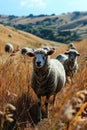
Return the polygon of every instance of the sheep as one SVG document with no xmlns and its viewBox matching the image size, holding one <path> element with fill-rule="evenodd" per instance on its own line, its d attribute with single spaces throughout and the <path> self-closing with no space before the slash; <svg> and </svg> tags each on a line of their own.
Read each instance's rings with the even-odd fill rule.
<svg viewBox="0 0 87 130">
<path fill-rule="evenodd" d="M 73 77 L 75 73 L 76 73 L 78 69 L 77 56 L 80 56 L 79 52 L 74 49 L 69 49 L 71 50 L 68 50 L 64 53 L 69 56 L 68 57 L 64 62 L 64 66 L 66 73 L 67 81 L 68 83 L 68 81 L 69 76 L 72 83 L 73 81 Z"/>
<path fill-rule="evenodd" d="M 37 49 L 32 52 L 28 52 L 27 55 L 31 57 L 35 57 L 33 59 L 33 66 L 31 82 L 31 86 L 36 94 L 38 99 L 38 105 L 39 109 L 38 114 L 38 121 L 41 121 L 42 117 L 41 108 L 41 97 L 45 96 L 46 97 L 45 102 L 46 118 L 48 117 L 48 102 L 51 95 L 53 95 L 53 104 L 55 101 L 56 95 L 63 87 L 65 85 L 66 79 L 65 71 L 63 66 L 58 60 L 54 59 L 50 59 L 50 55 L 51 55 L 56 51 L 52 50 L 54 49 L 46 50 L 42 48 L 38 48 L 40 49 Z"/>
<path fill-rule="evenodd" d="M 48 50 L 50 50 L 50 47 L 48 46 L 44 46 L 43 49 Z"/>
<path fill-rule="evenodd" d="M 14 48 L 12 44 L 10 43 L 6 43 L 5 46 L 5 52 L 10 52 L 8 53 L 13 52 Z"/>
<path fill-rule="evenodd" d="M 58 55 L 57 55 L 56 59 L 59 60 L 63 65 L 64 63 L 64 61 L 69 58 L 64 54 L 60 54 Z"/>
<path fill-rule="evenodd" d="M 55 58 L 58 60 L 63 64 L 66 74 L 66 81 L 68 84 L 69 78 L 69 76 L 72 83 L 74 81 L 72 80 L 75 73 L 75 71 L 76 73 L 78 69 L 77 56 L 80 56 L 80 54 L 78 53 L 79 52 L 74 49 L 71 49 L 67 50 L 64 54 L 60 54 Z M 66 54 L 67 55 L 69 56 L 67 58 Z M 66 55 L 64 55 L 65 53 Z"/>
<path fill-rule="evenodd" d="M 9 36 L 11 39 L 12 35 L 13 34 L 8 34 L 8 38 Z"/>
<path fill-rule="evenodd" d="M 70 49 L 76 49 L 76 48 L 73 43 L 69 43 L 68 47 L 68 51 Z"/>
<path fill-rule="evenodd" d="M 43 49 L 48 50 L 52 49 L 55 50 L 57 49 L 54 47 L 44 46 Z"/>
<path fill-rule="evenodd" d="M 21 54 L 26 55 L 27 52 L 32 50 L 32 49 L 27 47 L 23 47 L 21 50 Z"/>
</svg>

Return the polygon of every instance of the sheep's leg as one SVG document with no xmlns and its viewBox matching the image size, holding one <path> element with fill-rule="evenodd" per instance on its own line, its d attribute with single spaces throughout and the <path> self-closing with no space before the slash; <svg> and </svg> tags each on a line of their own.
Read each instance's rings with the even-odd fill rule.
<svg viewBox="0 0 87 130">
<path fill-rule="evenodd" d="M 71 83 L 73 84 L 74 83 L 73 76 L 72 74 L 71 79 Z"/>
<path fill-rule="evenodd" d="M 41 121 L 42 117 L 41 106 L 41 96 L 38 96 L 38 121 Z"/>
<path fill-rule="evenodd" d="M 64 85 L 71 84 L 71 77 L 68 77 L 67 75 L 66 80 L 66 84 Z"/>
<path fill-rule="evenodd" d="M 44 117 L 48 118 L 48 113 L 49 115 L 48 108 L 49 96 L 46 96 L 45 105 L 46 112 L 46 116 Z"/>
<path fill-rule="evenodd" d="M 53 97 L 53 106 L 55 101 L 56 96 L 56 92 Z"/>
</svg>

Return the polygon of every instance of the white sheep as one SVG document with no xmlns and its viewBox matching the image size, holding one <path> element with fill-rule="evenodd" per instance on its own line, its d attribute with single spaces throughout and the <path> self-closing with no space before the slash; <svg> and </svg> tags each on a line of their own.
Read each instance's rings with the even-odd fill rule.
<svg viewBox="0 0 87 130">
<path fill-rule="evenodd" d="M 63 54 L 60 61 L 59 57 L 58 59 L 58 55 L 57 58 L 60 62 L 62 59 L 63 66 L 64 64 L 64 70 L 65 68 L 67 83 L 70 76 L 71 82 L 73 81 L 73 77 L 75 73 L 75 71 L 76 73 L 78 69 L 77 56 L 80 56 L 80 54 L 78 53 L 79 52 L 74 49 L 70 49 L 65 52 L 65 54 L 66 54 L 63 59 Z M 69 57 L 65 57 L 67 54 L 68 56 Z M 63 62 L 63 60 L 64 60 L 64 61 Z"/>
<path fill-rule="evenodd" d="M 43 49 L 48 50 L 52 49 L 55 50 L 57 49 L 54 47 L 44 46 Z"/>
<path fill-rule="evenodd" d="M 5 46 L 5 51 L 8 52 L 13 52 L 14 48 L 12 44 L 10 43 L 6 43 Z"/>
<path fill-rule="evenodd" d="M 58 55 L 57 55 L 56 59 L 58 59 L 63 65 L 64 63 L 64 61 L 69 58 L 64 54 L 60 54 Z"/>
<path fill-rule="evenodd" d="M 25 54 L 33 49 L 27 47 L 23 47 L 21 50 L 21 54 L 25 55 L 27 55 Z"/>
<path fill-rule="evenodd" d="M 50 50 L 50 47 L 48 46 L 44 46 L 43 49 L 48 50 Z"/>
<path fill-rule="evenodd" d="M 77 56 L 80 56 L 80 54 L 78 53 L 79 52 L 74 49 L 70 49 L 68 50 L 63 54 L 58 55 L 56 58 L 57 59 L 61 62 L 63 63 L 65 71 L 66 71 L 66 77 L 67 81 L 66 79 L 67 83 L 70 76 L 70 78 L 72 83 L 73 74 L 74 76 L 75 72 L 77 72 L 78 69 Z M 67 58 L 66 54 L 67 55 L 69 56 Z M 64 55 L 65 53 L 66 55 Z"/>
<path fill-rule="evenodd" d="M 73 43 L 69 43 L 68 47 L 68 51 L 70 49 L 76 49 L 76 48 Z"/>
<path fill-rule="evenodd" d="M 67 79 L 69 75 L 70 78 L 72 82 L 74 80 L 72 80 L 74 75 L 77 71 L 78 69 L 77 56 L 80 56 L 79 52 L 74 49 L 71 49 L 67 51 L 66 50 L 65 54 L 68 55 L 68 59 L 65 60 L 64 65 L 64 66 L 66 73 Z"/>
<path fill-rule="evenodd" d="M 36 94 L 38 98 L 39 111 L 38 116 L 38 120 L 39 122 L 42 118 L 41 109 L 41 98 L 42 96 L 46 96 L 45 104 L 46 112 L 46 117 L 48 117 L 48 102 L 51 95 L 53 95 L 53 103 L 54 103 L 56 95 L 62 88 L 65 84 L 66 80 L 65 71 L 63 66 L 58 60 L 54 59 L 50 59 L 50 56 L 48 55 L 52 55 L 54 52 L 54 50 L 53 49 L 47 50 L 43 49 L 39 48 L 41 49 L 37 49 L 32 52 L 28 52 L 27 55 L 31 57 L 35 57 L 33 59 L 33 69 L 32 73 L 31 86 Z"/>
</svg>

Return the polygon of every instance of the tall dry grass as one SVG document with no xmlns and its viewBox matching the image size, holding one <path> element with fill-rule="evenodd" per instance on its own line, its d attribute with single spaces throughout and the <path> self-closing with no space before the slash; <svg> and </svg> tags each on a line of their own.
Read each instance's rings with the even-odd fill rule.
<svg viewBox="0 0 87 130">
<path fill-rule="evenodd" d="M 10 129 L 10 126 L 17 129 L 17 127 L 24 126 L 26 126 L 26 121 L 28 124 L 29 120 L 32 124 L 34 124 L 30 114 L 29 111 L 31 111 L 31 107 L 36 103 L 33 101 L 35 97 L 34 98 L 34 94 L 30 88 L 30 79 L 31 71 L 32 67 L 30 59 L 26 57 L 21 56 L 21 54 L 20 53 L 15 56 L 12 56 L 8 55 L 6 59 L 6 62 L 0 65 L 0 110 L 4 111 L 3 110 L 5 105 L 9 103 L 13 104 L 16 108 L 16 113 L 14 115 L 14 124 L 13 122 L 11 126 L 7 121 L 4 125 L 5 129 Z"/>
<path fill-rule="evenodd" d="M 75 94 L 77 92 L 80 90 L 84 90 L 85 88 L 87 91 L 87 67 L 86 54 L 87 50 L 86 41 L 82 41 L 81 43 L 76 43 L 75 45 L 77 49 L 81 55 L 78 59 L 79 67 L 78 73 L 74 75 L 74 83 L 72 84 L 68 84 L 64 87 L 64 91 L 62 94 L 61 92 L 57 94 L 55 105 L 53 107 L 50 103 L 49 108 L 49 117 L 48 119 L 44 119 L 40 122 L 37 125 L 37 110 L 38 112 L 37 100 L 36 96 L 31 88 L 30 84 L 31 80 L 32 60 L 31 58 L 22 56 L 19 51 L 17 54 L 13 56 L 11 56 L 8 54 L 5 55 L 3 53 L 1 56 L 2 59 L 3 55 L 4 55 L 5 58 L 5 60 L 1 60 L 0 65 L 0 111 L 4 111 L 3 110 L 6 104 L 10 103 L 16 107 L 16 111 L 14 112 L 12 112 L 14 121 L 10 123 L 7 121 L 4 122 L 3 130 L 45 130 L 43 129 L 50 130 L 60 130 L 58 125 L 61 117 L 61 115 L 63 119 L 63 109 L 65 105 Z M 66 45 L 59 47 L 54 55 L 52 56 L 53 58 L 57 56 L 57 54 L 62 53 L 66 51 L 67 47 L 65 46 Z M 68 130 L 68 125 L 67 123 L 65 127 L 64 125 L 64 130 Z"/>
</svg>

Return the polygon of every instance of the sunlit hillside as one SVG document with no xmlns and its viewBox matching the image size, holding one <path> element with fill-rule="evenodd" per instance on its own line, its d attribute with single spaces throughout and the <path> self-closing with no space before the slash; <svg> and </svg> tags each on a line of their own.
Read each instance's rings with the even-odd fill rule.
<svg viewBox="0 0 87 130">
<path fill-rule="evenodd" d="M 78 58 L 79 69 L 77 73 L 75 74 L 73 83 L 71 84 L 66 84 L 63 89 L 63 93 L 61 92 L 57 94 L 57 96 L 54 107 L 53 105 L 52 107 L 51 100 L 53 99 L 50 99 L 49 112 L 49 118 L 47 119 L 42 119 L 42 121 L 38 123 L 37 120 L 37 112 L 38 108 L 37 103 L 37 99 L 35 94 L 31 88 L 31 84 L 30 86 L 31 80 L 32 60 L 33 59 L 22 55 L 21 54 L 19 50 L 15 55 L 7 54 L 4 50 L 4 46 L 6 42 L 10 42 L 14 45 L 15 49 L 19 45 L 21 49 L 23 46 L 34 47 L 40 47 L 44 45 L 53 46 L 57 46 L 55 42 L 46 41 L 30 34 L 10 28 L 2 26 L 0 26 L 0 78 L 0 124 L 1 130 L 86 130 L 87 126 L 87 112 L 84 118 L 84 122 L 86 117 L 86 123 L 83 123 L 84 129 L 80 124 L 80 129 L 75 128 L 76 127 L 72 124 L 76 124 L 79 128 L 78 121 L 78 112 L 74 115 L 73 119 L 69 121 L 68 122 L 65 116 L 64 118 L 64 112 L 65 106 L 69 100 L 71 100 L 74 95 L 81 90 L 87 90 L 87 43 L 87 39 L 82 40 L 84 41 L 78 42 L 73 43 L 80 54 Z M 67 49 L 67 45 L 63 45 L 58 44 L 59 47 L 57 48 L 55 54 L 51 57 L 54 58 L 60 53 L 64 53 Z M 14 110 L 8 105 L 9 103 L 16 107 L 16 110 Z M 87 107 L 85 103 L 84 107 L 87 111 Z M 81 111 L 79 107 L 80 114 L 79 115 L 80 115 L 83 109 L 82 107 Z M 44 105 L 42 109 L 44 115 Z M 86 97 L 86 101 L 85 101 L 87 104 L 87 94 Z"/>
<path fill-rule="evenodd" d="M 49 45 L 51 47 L 57 47 L 61 45 L 60 43 L 56 42 L 54 42 L 42 39 L 38 37 L 36 37 L 36 36 L 29 33 L 24 32 L 20 30 L 18 30 L 14 28 L 12 28 L 8 26 L 4 26 L 0 24 L 0 53 L 2 56 L 2 53 L 4 58 L 5 53 L 3 53 L 4 51 L 4 45 L 9 42 L 9 43 L 13 44 L 15 50 L 18 46 L 21 50 L 22 47 L 28 47 L 32 48 L 41 47 Z"/>
<path fill-rule="evenodd" d="M 0 24 L 0 44 L 3 46 L 6 42 L 10 42 L 11 43 L 15 46 L 17 46 L 17 45 L 21 47 L 25 46 L 32 47 L 32 48 L 44 46 L 48 45 L 53 46 L 57 46 L 57 43 L 55 42 L 53 42 L 41 39 L 42 38 L 36 37 L 36 36 L 29 33 L 24 32 L 16 29 L 14 28 L 12 28 L 8 26 L 4 26 Z"/>
<path fill-rule="evenodd" d="M 60 15 L 54 15 L 56 14 L 48 15 L 44 15 L 44 14 L 33 16 L 35 15 L 31 14 L 27 16 L 23 16 L 5 15 L 0 15 L 0 22 L 1 24 L 10 26 L 15 28 L 18 29 L 31 33 L 42 38 L 55 41 L 64 43 L 68 43 L 72 41 L 79 41 L 85 38 L 87 38 L 87 12 L 83 12 L 76 11 L 74 12 L 68 13 L 64 13 Z"/>
</svg>

